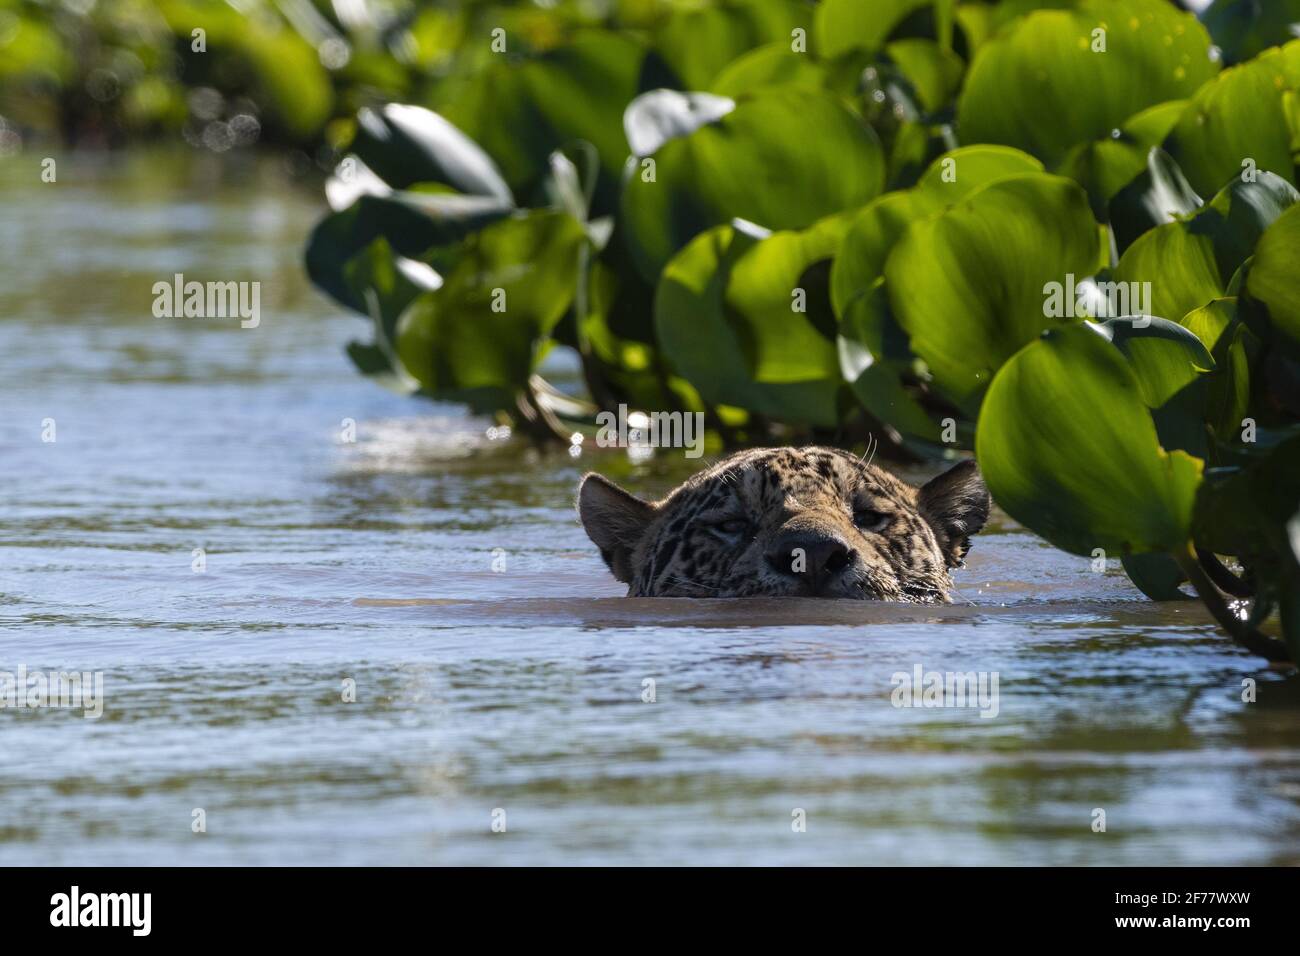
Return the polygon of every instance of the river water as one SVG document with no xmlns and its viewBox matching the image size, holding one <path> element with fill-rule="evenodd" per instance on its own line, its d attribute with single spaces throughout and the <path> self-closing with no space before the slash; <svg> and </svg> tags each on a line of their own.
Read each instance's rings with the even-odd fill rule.
<svg viewBox="0 0 1300 956">
<path fill-rule="evenodd" d="M 102 717 L 67 708 L 0 708 L 0 864 L 1300 864 L 1300 683 L 1225 643 L 1197 605 L 1148 603 L 1119 572 L 1055 551 L 1003 518 L 977 539 L 953 607 L 623 599 L 578 525 L 571 502 L 582 471 L 597 467 L 647 495 L 671 487 L 692 465 L 670 455 L 635 464 L 610 453 L 576 459 L 486 437 L 486 424 L 452 407 L 392 395 L 354 373 L 342 347 L 365 326 L 316 294 L 301 275 L 300 246 L 322 203 L 270 161 L 220 163 L 155 154 L 59 159 L 57 183 L 41 182 L 39 157 L 27 154 L 0 163 L 0 671 L 102 671 Z M 192 280 L 260 281 L 261 321 L 154 318 L 152 286 L 179 273 Z M 997 675 L 996 716 L 972 707 L 893 707 L 894 674 L 939 671 Z"/>
</svg>

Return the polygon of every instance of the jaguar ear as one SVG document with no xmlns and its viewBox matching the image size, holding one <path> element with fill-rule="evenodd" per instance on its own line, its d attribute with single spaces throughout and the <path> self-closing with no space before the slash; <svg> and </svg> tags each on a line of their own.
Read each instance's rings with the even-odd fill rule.
<svg viewBox="0 0 1300 956">
<path fill-rule="evenodd" d="M 980 531 L 988 518 L 991 506 L 991 499 L 974 460 L 967 459 L 926 483 L 919 491 L 917 506 L 934 528 L 949 568 L 960 566 L 970 546 L 970 537 Z"/>
<path fill-rule="evenodd" d="M 589 473 L 582 480 L 578 495 L 578 512 L 585 531 L 596 546 L 613 574 L 619 581 L 630 584 L 635 575 L 632 559 L 633 553 L 656 513 L 656 506 L 638 498 L 596 473 Z"/>
</svg>

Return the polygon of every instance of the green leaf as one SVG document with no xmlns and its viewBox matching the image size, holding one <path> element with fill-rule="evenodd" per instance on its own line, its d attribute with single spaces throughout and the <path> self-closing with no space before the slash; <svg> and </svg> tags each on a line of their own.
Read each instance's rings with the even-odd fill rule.
<svg viewBox="0 0 1300 956">
<path fill-rule="evenodd" d="M 966 65 L 957 54 L 928 39 L 910 38 L 888 43 L 885 52 L 911 84 L 923 108 L 931 113 L 949 103 L 961 82 Z"/>
<path fill-rule="evenodd" d="M 938 202 L 918 190 L 885 193 L 853 216 L 841 247 L 832 267 L 831 280 L 832 302 L 838 316 L 853 328 L 850 338 L 862 344 L 878 357 L 884 356 L 884 314 L 871 303 L 858 304 L 869 292 L 882 284 L 885 263 L 894 246 L 913 222 L 942 208 Z M 888 298 L 879 298 L 878 303 L 887 312 Z"/>
<path fill-rule="evenodd" d="M 466 194 L 492 197 L 504 203 L 513 203 L 513 197 L 491 157 L 467 136 L 438 114 L 417 106 L 389 104 L 374 110 L 365 107 L 357 115 L 357 130 L 352 149 L 366 165 L 391 186 L 402 190 L 417 183 L 442 183 Z"/>
<path fill-rule="evenodd" d="M 1150 107 L 1130 117 L 1121 127 L 1122 137 L 1148 148 L 1158 145 L 1165 139 L 1184 113 L 1187 105 L 1187 100 L 1171 100 Z"/>
<path fill-rule="evenodd" d="M 814 380 L 835 380 L 839 365 L 834 348 L 834 321 L 829 299 L 829 265 L 847 224 L 843 218 L 832 218 L 802 232 L 776 232 L 736 259 L 732 266 L 726 298 L 728 316 L 754 380 L 760 383 L 787 383 Z M 814 274 L 810 272 L 818 264 L 824 267 Z"/>
<path fill-rule="evenodd" d="M 1212 301 L 1206 305 L 1185 315 L 1179 323 L 1193 333 L 1207 349 L 1211 350 L 1212 356 L 1218 349 L 1220 340 L 1236 317 L 1236 300 L 1232 298 L 1220 298 Z"/>
<path fill-rule="evenodd" d="M 1172 222 L 1144 233 L 1124 253 L 1113 272 L 1113 280 L 1123 283 L 1149 283 L 1150 299 L 1148 306 L 1152 314 L 1182 316 L 1223 295 L 1225 290 L 1225 282 L 1215 262 L 1213 246 L 1207 237 L 1192 234 L 1183 222 Z"/>
<path fill-rule="evenodd" d="M 534 210 L 491 225 L 464 240 L 441 288 L 421 294 L 407 309 L 398 323 L 397 350 L 403 364 L 429 394 L 471 401 L 477 408 L 511 408 L 514 395 L 525 387 L 547 335 L 569 307 L 575 292 L 579 251 L 586 239 L 582 225 L 565 213 Z"/>
<path fill-rule="evenodd" d="M 692 241 L 664 269 L 655 297 L 656 334 L 666 357 L 709 405 L 731 405 L 789 422 L 827 426 L 837 423 L 837 394 L 841 386 L 833 336 L 834 321 L 829 302 L 827 263 L 841 240 L 846 221 L 836 217 L 803 232 L 770 233 L 746 223 L 712 228 Z M 803 289 L 806 313 L 793 309 L 797 289 Z"/>
<path fill-rule="evenodd" d="M 1191 187 L 1176 164 L 1163 150 L 1153 147 L 1148 152 L 1145 169 L 1126 186 L 1115 194 L 1108 204 L 1110 221 L 1115 237 L 1117 249 L 1121 254 L 1140 236 L 1150 229 L 1195 212 L 1203 206 L 1203 200 Z"/>
<path fill-rule="evenodd" d="M 1274 344 L 1294 358 L 1300 358 L 1300 205 L 1293 205 L 1268 228 L 1260 239 L 1247 274 L 1242 305 L 1243 315 L 1253 331 L 1263 340 Z"/>
<path fill-rule="evenodd" d="M 1300 197 L 1292 186 L 1271 173 L 1260 173 L 1254 182 L 1234 181 L 1223 188 L 1209 204 L 1187 218 L 1167 223 L 1143 234 L 1125 251 L 1114 271 L 1114 279 L 1125 282 L 1150 282 L 1152 314 L 1183 316 L 1226 294 L 1229 281 L 1271 222 Z"/>
<path fill-rule="evenodd" d="M 989 184 L 1018 175 L 1041 171 L 1041 163 L 1021 151 L 1004 147 L 979 145 L 955 149 L 936 159 L 921 177 L 915 189 L 887 193 L 875 199 L 854 216 L 832 269 L 832 299 L 838 315 L 843 318 L 855 298 L 865 294 L 882 280 L 885 261 L 894 245 L 913 221 L 939 212 Z M 873 333 L 858 340 L 880 355 L 880 337 Z"/>
<path fill-rule="evenodd" d="M 1283 44 L 1296 36 L 1296 26 L 1300 21 L 1300 0 L 1216 0 L 1201 15 L 1201 19 L 1228 63 L 1238 63 L 1255 56 L 1270 46 Z"/>
<path fill-rule="evenodd" d="M 1139 385 L 1143 400 L 1151 409 L 1161 446 L 1168 450 L 1181 449 L 1200 458 L 1208 454 L 1205 420 L 1209 381 L 1205 374 L 1215 369 L 1214 359 L 1200 339 L 1186 327 L 1162 318 L 1144 317 L 1110 319 L 1092 327 L 1117 346 L 1127 359 Z"/>
<path fill-rule="evenodd" d="M 1239 431 L 1250 402 L 1252 363 L 1260 348 L 1258 340 L 1238 318 L 1237 298 L 1224 298 L 1215 300 L 1183 317 L 1181 324 L 1197 335 L 1210 350 L 1217 368 L 1210 375 L 1204 406 L 1204 419 L 1220 441 L 1230 441 Z"/>
<path fill-rule="evenodd" d="M 1085 325 L 1046 332 L 1042 338 L 1026 346 L 1001 368 L 986 396 L 978 425 L 976 448 L 982 472 L 995 501 L 1012 517 L 1065 551 L 1087 555 L 1097 547 L 1116 554 L 1172 550 L 1188 540 L 1202 462 L 1179 451 L 1168 453 L 1161 449 L 1136 376 L 1119 350 Z"/>
<path fill-rule="evenodd" d="M 772 88 L 818 90 L 826 86 L 826 76 L 824 68 L 807 54 L 794 51 L 788 39 L 761 46 L 739 57 L 728 65 L 710 84 L 711 92 L 728 97 L 737 97 Z"/>
<path fill-rule="evenodd" d="M 891 253 L 884 269 L 893 314 L 910 338 L 912 349 L 927 364 L 938 388 L 961 407 L 973 413 L 998 367 L 1043 330 L 1062 321 L 1048 316 L 1048 284 L 1065 282 L 1069 275 L 1092 275 L 1100 259 L 1099 235 L 1084 192 L 1074 181 L 1037 174 L 1007 179 L 985 187 L 937 217 L 914 223 Z"/>
<path fill-rule="evenodd" d="M 1220 275 L 1227 280 L 1252 255 L 1261 237 L 1274 221 L 1300 200 L 1300 194 L 1290 182 L 1270 172 L 1256 172 L 1256 178 L 1250 181 L 1234 180 L 1222 189 L 1205 208 L 1196 213 L 1189 222 L 1190 231 L 1199 235 L 1208 235 L 1213 244 Z"/>
<path fill-rule="evenodd" d="M 630 339 L 620 333 L 619 323 L 626 323 L 630 312 L 646 312 L 644 322 L 653 336 L 652 289 L 645 288 L 634 271 L 621 274 L 599 261 L 591 263 L 585 313 L 578 317 L 579 348 L 583 356 L 584 376 L 592 383 L 593 400 L 604 408 L 612 407 L 623 401 L 631 407 L 671 410 L 702 410 L 698 403 L 687 403 L 671 390 L 668 377 L 660 373 L 657 353 L 647 342 Z"/>
<path fill-rule="evenodd" d="M 668 141 L 689 135 L 707 124 L 721 119 L 735 108 L 735 101 L 729 98 L 708 93 L 696 93 L 659 89 L 642 94 L 632 101 L 624 111 L 623 120 L 626 138 L 633 156 L 641 157 L 653 155 Z"/>
<path fill-rule="evenodd" d="M 337 212 L 347 209 L 359 198 L 366 195 L 381 196 L 389 196 L 394 190 L 372 170 L 354 154 L 349 154 L 340 161 L 331 176 L 327 178 L 324 189 L 327 202 L 330 208 Z"/>
<path fill-rule="evenodd" d="M 1245 557 L 1294 555 L 1288 523 L 1300 508 L 1300 483 L 1295 479 L 1300 473 L 1300 435 L 1294 435 L 1276 444 L 1256 450 L 1245 466 L 1209 469 L 1196 501 L 1195 518 L 1195 539 L 1197 544 L 1216 553 Z"/>
<path fill-rule="evenodd" d="M 898 430 L 903 437 L 937 443 L 941 440 L 942 430 L 903 384 L 902 377 L 907 368 L 904 362 L 893 360 L 877 360 L 864 348 L 851 338 L 842 335 L 836 340 L 840 355 L 841 373 L 864 408 L 876 418 Z"/>
<path fill-rule="evenodd" d="M 348 209 L 328 215 L 315 226 L 308 240 L 305 257 L 308 275 L 317 286 L 344 305 L 364 314 L 370 314 L 362 286 L 357 285 L 345 269 L 350 261 L 380 236 L 402 256 L 419 257 L 433 247 L 454 242 L 510 214 L 511 205 L 489 197 L 395 192 L 384 196 L 362 195 Z"/>
<path fill-rule="evenodd" d="M 884 188 L 884 159 L 878 138 L 832 97 L 814 92 L 766 92 L 739 103 L 733 111 L 685 136 L 666 141 L 654 156 L 631 166 L 622 199 L 623 221 L 634 256 L 647 279 L 656 279 L 664 264 L 691 239 L 708 228 L 739 217 L 775 230 L 802 230 L 823 217 L 864 204 Z"/>
<path fill-rule="evenodd" d="M 1205 196 L 1215 192 L 1247 168 L 1271 171 L 1295 185 L 1296 180 L 1291 143 L 1292 134 L 1283 100 L 1284 91 L 1295 90 L 1300 83 L 1300 40 L 1280 49 L 1269 50 L 1251 62 L 1224 70 L 1218 77 L 1197 90 L 1164 146 L 1179 165 L 1196 191 Z"/>
<path fill-rule="evenodd" d="M 1214 75 L 1218 67 L 1209 57 L 1209 37 L 1194 17 L 1160 0 L 1083 0 L 1075 10 L 1038 10 L 1015 22 L 980 47 L 971 66 L 958 106 L 958 121 L 963 139 L 1017 146 L 1055 166 L 1077 144 L 1103 139 L 1139 111 L 1162 102 L 1185 98 Z M 1101 36 L 1096 30 L 1104 30 L 1105 52 L 1093 52 Z"/>
<path fill-rule="evenodd" d="M 595 192 L 593 215 L 604 215 L 615 209 L 619 178 L 629 150 L 621 123 L 624 107 L 637 95 L 645 48 L 631 37 L 607 31 L 580 31 L 569 43 L 527 58 L 491 56 L 487 67 L 471 75 L 453 78 L 439 86 L 440 111 L 493 157 L 516 196 L 527 197 L 547 173 L 550 154 L 578 139 L 593 144 L 600 158 L 601 174 Z"/>
<path fill-rule="evenodd" d="M 1121 557 L 1121 564 L 1133 584 L 1152 600 L 1163 601 L 1190 600 L 1192 595 L 1180 590 L 1180 585 L 1187 580 L 1175 560 L 1167 553 L 1152 552 L 1139 554 L 1126 554 Z"/>
<path fill-rule="evenodd" d="M 865 408 L 878 418 L 899 430 L 904 435 L 938 442 L 940 430 L 899 381 L 910 369 L 912 358 L 906 337 L 892 314 L 882 272 L 890 251 L 912 222 L 937 213 L 987 185 L 1017 175 L 1040 171 L 1041 163 L 1020 151 L 999 146 L 970 146 L 951 151 L 936 159 L 912 190 L 883 194 L 854 215 L 831 271 L 832 302 L 840 324 L 839 347 L 842 373 Z"/>
<path fill-rule="evenodd" d="M 971 145 L 952 150 L 937 158 L 927 169 L 917 183 L 916 190 L 943 205 L 955 204 L 977 190 L 996 182 L 1019 175 L 1043 171 L 1042 162 L 1024 152 L 1008 147 L 993 145 Z"/>
<path fill-rule="evenodd" d="M 830 59 L 855 50 L 874 52 L 882 47 L 895 27 L 914 11 L 932 5 L 932 0 L 874 0 L 870 3 L 864 3 L 860 0 L 825 0 L 818 6 L 815 22 L 815 32 L 818 52 L 824 58 Z"/>
<path fill-rule="evenodd" d="M 1108 221 L 1112 218 L 1109 207 L 1112 199 L 1147 168 L 1150 149 L 1163 141 L 1187 104 L 1185 100 L 1174 100 L 1150 107 L 1129 118 L 1121 127 L 1105 138 L 1072 147 L 1055 171 L 1076 180 L 1088 191 L 1094 214 L 1099 220 Z"/>
<path fill-rule="evenodd" d="M 789 50 L 795 28 L 803 29 L 806 37 L 811 21 L 805 6 L 791 0 L 745 0 L 703 9 L 681 9 L 673 13 L 659 30 L 653 47 L 683 89 L 708 90 L 724 68 L 746 52 L 768 43 L 784 42 Z"/>
<path fill-rule="evenodd" d="M 1214 359 L 1208 349 L 1193 332 L 1179 324 L 1157 317 L 1109 319 L 1096 325 L 1095 329 L 1115 345 L 1128 360 L 1139 385 L 1143 400 L 1149 408 L 1156 409 L 1163 405 L 1178 392 L 1196 380 L 1202 372 L 1212 371 L 1215 367 Z"/>
<path fill-rule="evenodd" d="M 353 341 L 348 344 L 347 353 L 362 373 L 394 391 L 408 394 L 417 386 L 404 369 L 396 353 L 396 329 L 401 313 L 422 290 L 435 290 L 443 284 L 440 276 L 425 264 L 397 256 L 384 238 L 378 238 L 344 265 L 343 272 L 348 289 L 354 290 L 363 303 L 372 325 L 372 343 Z"/>
</svg>

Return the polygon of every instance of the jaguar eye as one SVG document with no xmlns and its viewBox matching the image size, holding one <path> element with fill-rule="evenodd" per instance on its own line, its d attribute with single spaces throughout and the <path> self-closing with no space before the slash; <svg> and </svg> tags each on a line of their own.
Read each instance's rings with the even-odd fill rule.
<svg viewBox="0 0 1300 956">
<path fill-rule="evenodd" d="M 732 518 L 718 523 L 714 525 L 715 529 L 726 535 L 731 536 L 743 534 L 749 529 L 749 522 L 743 518 Z"/>
<path fill-rule="evenodd" d="M 880 530 L 888 521 L 887 516 L 870 508 L 859 508 L 854 510 L 854 523 L 861 530 L 865 532 L 872 532 Z"/>
</svg>

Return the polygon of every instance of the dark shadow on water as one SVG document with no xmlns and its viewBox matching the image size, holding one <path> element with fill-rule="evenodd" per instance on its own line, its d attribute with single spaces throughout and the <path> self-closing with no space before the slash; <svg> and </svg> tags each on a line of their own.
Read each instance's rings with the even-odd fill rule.
<svg viewBox="0 0 1300 956">
<path fill-rule="evenodd" d="M 1058 628 L 1110 626 L 1117 627 L 1189 627 L 1211 623 L 1211 617 L 1196 605 L 1170 606 L 1129 602 L 1025 602 L 1014 604 L 977 603 L 937 605 L 796 598 L 695 599 L 691 598 L 521 598 L 489 601 L 451 598 L 357 598 L 352 603 L 357 608 L 374 608 L 376 615 L 392 614 L 436 621 L 439 625 L 505 623 L 527 626 L 545 624 L 608 628 L 723 628 L 857 626 L 886 627 L 890 625 L 1001 622 L 1009 626 L 1049 624 Z"/>
</svg>

